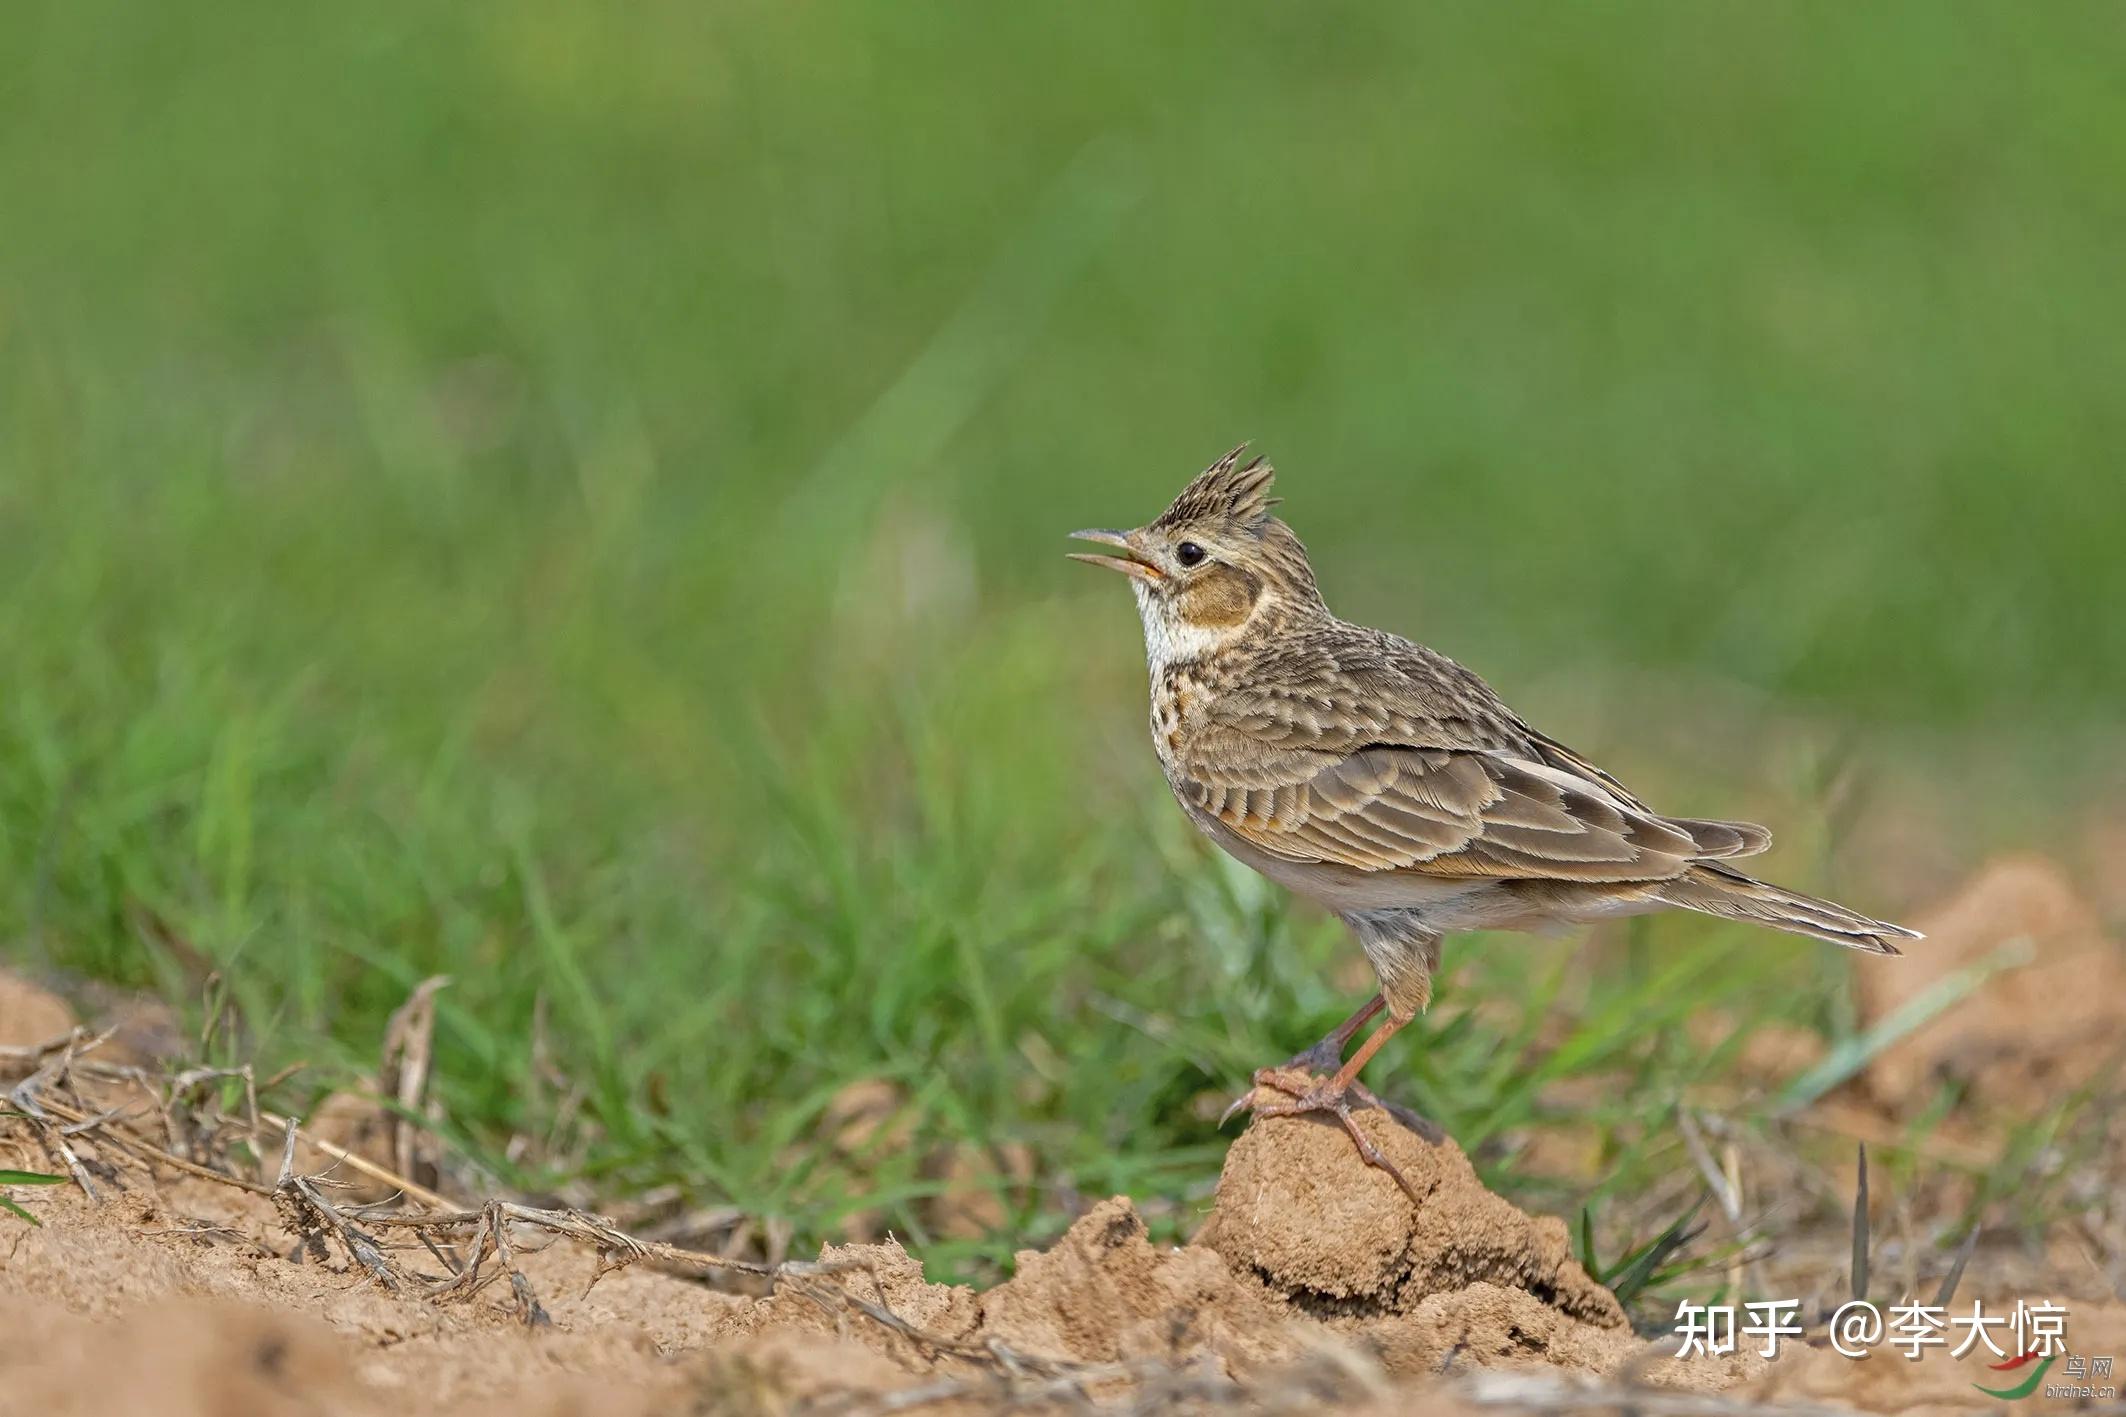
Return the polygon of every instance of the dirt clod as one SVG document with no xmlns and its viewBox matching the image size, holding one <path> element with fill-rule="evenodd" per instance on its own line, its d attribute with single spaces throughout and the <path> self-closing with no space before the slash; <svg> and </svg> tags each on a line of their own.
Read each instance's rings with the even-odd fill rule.
<svg viewBox="0 0 2126 1417">
<path fill-rule="evenodd" d="M 75 1024 L 74 1012 L 56 995 L 16 975 L 0 970 L 0 1046 L 31 1047 L 51 1042 L 65 1035 Z"/>
<path fill-rule="evenodd" d="M 1153 1246 L 1129 1199 L 1117 1196 L 1091 1209 L 1049 1251 L 1020 1253 L 1014 1277 L 981 1296 L 982 1333 L 1031 1352 L 1109 1363 L 1193 1353 L 1213 1355 L 1229 1373 L 1292 1356 L 1298 1348 L 1282 1314 L 1251 1286 L 1238 1279 L 1215 1254 L 1197 1245 L 1178 1250 Z"/>
<path fill-rule="evenodd" d="M 1426 1299 L 1461 1292 L 1478 1283 L 1522 1294 L 1580 1324 L 1619 1331 L 1628 1325 L 1613 1295 L 1589 1278 L 1573 1256 L 1563 1220 L 1531 1218 L 1483 1187 L 1466 1157 L 1452 1141 L 1431 1145 L 1376 1111 L 1362 1111 L 1358 1124 L 1425 1199 L 1415 1206 L 1387 1173 L 1359 1162 L 1350 1138 L 1336 1125 L 1312 1118 L 1275 1118 L 1258 1122 L 1228 1153 L 1213 1216 L 1198 1238 L 1236 1271 L 1257 1276 L 1273 1294 L 1298 1311 L 1325 1318 L 1362 1318 L 1412 1314 Z"/>
<path fill-rule="evenodd" d="M 1358 1113 L 1359 1125 L 1423 1197 L 1414 1205 L 1394 1179 L 1360 1162 L 1341 1128 L 1310 1118 L 1271 1118 L 1252 1127 L 1229 1151 L 1213 1215 L 1198 1239 L 1235 1273 L 1251 1276 L 1273 1303 L 1358 1343 L 1399 1378 L 1435 1374 L 1454 1368 L 1548 1364 L 1587 1374 L 1612 1374 L 1645 1353 L 1613 1295 L 1588 1276 L 1573 1256 L 1562 1220 L 1530 1217 L 1483 1187 L 1463 1152 L 1452 1141 L 1430 1144 L 1376 1111 Z M 1664 1360 L 1643 1375 L 1650 1381 L 1719 1386 L 1738 1374 L 1723 1370 L 1687 1370 Z"/>
<path fill-rule="evenodd" d="M 2028 951 L 2028 962 L 1996 972 L 1964 999 L 1875 1058 L 1866 1076 L 1868 1090 L 1879 1103 L 1897 1111 L 1923 1104 L 1942 1081 L 1960 1085 L 1988 1107 L 2013 1111 L 2072 1089 L 2111 1063 L 2126 1017 L 2126 953 L 2108 938 L 2097 913 L 2058 865 L 2041 857 L 2013 854 L 1992 861 L 1945 902 L 1916 923 L 1928 935 L 1891 968 L 1857 970 L 1863 1012 L 1870 1021 L 1881 1020 L 1957 971 L 1977 965 L 2002 949 Z"/>
</svg>

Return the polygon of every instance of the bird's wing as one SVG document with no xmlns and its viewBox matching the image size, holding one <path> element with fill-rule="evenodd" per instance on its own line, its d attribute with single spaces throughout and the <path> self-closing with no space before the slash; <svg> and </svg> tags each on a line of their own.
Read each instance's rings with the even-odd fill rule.
<svg viewBox="0 0 2126 1417">
<path fill-rule="evenodd" d="M 1547 879 L 1596 882 L 1665 880 L 1681 873 L 1701 854 L 1689 832 L 1615 798 L 1600 785 L 1533 761 L 1494 750 L 1379 744 L 1348 753 L 1275 747 L 1230 728 L 1199 736 L 1199 749 L 1176 760 L 1176 786 L 1185 798 L 1255 847 L 1288 860 L 1331 863 L 1363 871 L 1410 871 L 1436 876 Z"/>
<path fill-rule="evenodd" d="M 1773 839 L 1769 829 L 1747 821 L 1660 817 L 1666 825 L 1680 829 L 1692 838 L 1698 859 L 1722 859 L 1759 854 L 1769 848 Z M 1531 742 L 1536 756 L 1543 764 L 1596 783 L 1631 810 L 1651 816 L 1655 814 L 1615 778 L 1566 745 L 1521 724 Z"/>
<path fill-rule="evenodd" d="M 1194 804 L 1253 845 L 1288 859 L 1328 862 L 1368 871 L 1411 870 L 1433 875 L 1588 881 L 1647 881 L 1673 878 L 1695 860 L 1752 854 L 1769 844 L 1769 833 L 1751 824 L 1671 819 L 1656 813 L 1595 765 L 1520 721 L 1477 675 L 1434 651 L 1388 635 L 1341 627 L 1256 674 L 1253 686 L 1221 694 L 1208 708 L 1208 721 L 1176 758 L 1177 786 Z"/>
</svg>

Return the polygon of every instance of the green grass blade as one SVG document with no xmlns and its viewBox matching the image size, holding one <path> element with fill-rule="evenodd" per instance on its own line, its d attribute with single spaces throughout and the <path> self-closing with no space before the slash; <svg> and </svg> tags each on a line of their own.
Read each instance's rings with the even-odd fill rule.
<svg viewBox="0 0 2126 1417">
<path fill-rule="evenodd" d="M 0 1186 L 26 1185 L 43 1186 L 64 1184 L 66 1178 L 62 1176 L 17 1170 L 0 1169 Z M 0 1196 L 0 1207 L 33 1226 L 41 1226 L 41 1222 L 36 1216 L 16 1202 L 5 1196 Z"/>
<path fill-rule="evenodd" d="M 1667 1259 L 1697 1237 L 1704 1227 L 1692 1228 L 1692 1223 L 1710 1196 L 1702 1193 L 1686 1211 L 1662 1231 L 1655 1239 L 1635 1255 L 1624 1261 L 1622 1271 L 1609 1284 L 1619 1303 L 1628 1307 L 1642 1291 Z"/>
<path fill-rule="evenodd" d="M 1868 1210 L 1869 1188 L 1866 1146 L 1863 1142 L 1858 1148 L 1856 1195 L 1852 1216 L 1850 1273 L 1852 1298 L 1865 1300 L 1868 1290 L 1869 1275 L 1870 1225 Z"/>
<path fill-rule="evenodd" d="M 1999 972 L 2026 964 L 2034 952 L 2027 938 L 2008 942 L 1973 964 L 1943 977 L 1866 1029 L 1836 1044 L 1818 1063 L 1794 1079 L 1781 1094 L 1776 1105 L 1778 1112 L 1789 1113 L 1805 1108 L 1857 1074 L 1880 1053 L 1964 999 Z"/>
<path fill-rule="evenodd" d="M 1602 1273 L 1597 1259 L 1593 1228 L 1592 1206 L 1584 1204 L 1580 1208 L 1578 1228 L 1578 1246 L 1580 1263 L 1591 1277 Z"/>
</svg>

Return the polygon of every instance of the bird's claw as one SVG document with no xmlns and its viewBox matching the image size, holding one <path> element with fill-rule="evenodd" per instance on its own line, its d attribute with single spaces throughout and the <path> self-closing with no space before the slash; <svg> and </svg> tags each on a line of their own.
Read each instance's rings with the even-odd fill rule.
<svg viewBox="0 0 2126 1417">
<path fill-rule="evenodd" d="M 1283 1076 L 1287 1069 L 1265 1067 L 1256 1070 L 1252 1076 L 1250 1089 L 1236 1097 L 1221 1115 L 1218 1125 L 1221 1129 L 1235 1116 L 1243 1111 L 1254 1110 L 1261 1116 L 1261 1109 L 1254 1106 L 1257 1093 L 1265 1088 L 1296 1098 L 1305 1092 L 1307 1088 L 1295 1084 Z M 1311 1083 L 1316 1080 L 1311 1077 L 1307 1080 Z"/>
<path fill-rule="evenodd" d="M 1306 1088 L 1293 1084 L 1285 1075 L 1297 1073 L 1307 1076 L 1310 1081 L 1327 1077 L 1336 1072 L 1343 1062 L 1343 1043 L 1332 1034 L 1277 1067 L 1257 1069 L 1252 1076 L 1250 1090 L 1236 1097 L 1220 1117 L 1219 1126 L 1223 1127 L 1237 1114 L 1248 1108 L 1257 1090 L 1267 1087 L 1294 1097 L 1300 1096 Z M 1353 1084 L 1362 1100 L 1378 1104 L 1371 1093 Z"/>
<path fill-rule="evenodd" d="M 1445 1136 L 1435 1125 L 1408 1109 L 1385 1101 L 1355 1080 L 1339 1091 L 1331 1088 L 1326 1079 L 1305 1075 L 1302 1083 L 1285 1069 L 1262 1068 L 1251 1077 L 1252 1089 L 1234 1100 L 1220 1120 L 1221 1127 L 1243 1109 L 1260 1118 L 1326 1113 L 1336 1118 L 1366 1163 L 1387 1173 L 1416 1205 L 1423 1201 L 1420 1194 L 1406 1176 L 1364 1133 L 1353 1118 L 1354 1105 L 1382 1110 L 1430 1143 L 1437 1145 Z M 1281 1100 L 1257 1100 L 1264 1090 L 1283 1095 Z"/>
</svg>

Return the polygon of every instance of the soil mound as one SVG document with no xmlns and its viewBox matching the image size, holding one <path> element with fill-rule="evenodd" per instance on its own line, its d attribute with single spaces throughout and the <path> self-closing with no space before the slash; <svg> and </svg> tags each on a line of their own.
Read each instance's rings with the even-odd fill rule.
<svg viewBox="0 0 2126 1417">
<path fill-rule="evenodd" d="M 1271 1118 L 1250 1128 L 1228 1153 L 1215 1209 L 1196 1242 L 1217 1254 L 1231 1273 L 1250 1278 L 1287 1314 L 1306 1317 L 1375 1348 L 1393 1373 L 1437 1372 L 1451 1360 L 1481 1365 L 1538 1362 L 1607 1374 L 1640 1349 L 1614 1296 L 1588 1276 L 1573 1256 L 1563 1221 L 1531 1218 L 1483 1187 L 1466 1157 L 1453 1142 L 1427 1143 L 1379 1112 L 1358 1113 L 1359 1126 L 1407 1178 L 1422 1199 L 1414 1204 L 1392 1177 L 1359 1161 L 1348 1137 L 1335 1125 L 1313 1118 Z"/>
<path fill-rule="evenodd" d="M 1988 1107 L 2013 1111 L 2082 1085 L 2113 1062 L 2116 1041 L 2126 1024 L 2126 956 L 2109 937 L 2097 913 L 2058 864 L 2033 854 L 1997 857 L 1917 924 L 1928 937 L 1894 968 L 1856 971 L 1862 1008 L 1869 1022 L 1884 1019 L 1965 969 L 1997 969 L 1973 993 L 1876 1057 L 1867 1072 L 1867 1086 L 1877 1101 L 1896 1111 L 1922 1104 L 1942 1081 L 1955 1082 Z"/>
<path fill-rule="evenodd" d="M 1050 1250 L 1021 1252 L 1014 1277 L 986 1291 L 926 1283 L 919 1264 L 895 1242 L 829 1249 L 821 1257 L 848 1298 L 907 1322 L 857 1326 L 814 1295 L 786 1292 L 729 1312 L 705 1371 L 775 1372 L 783 1401 L 819 1397 L 819 1364 L 869 1360 L 868 1373 L 937 1384 L 971 1402 L 1000 1397 L 991 1362 L 1101 1396 L 1183 1380 L 1206 1402 L 1241 1399 L 1269 1407 L 1320 1402 L 1323 1382 L 1352 1402 L 1427 1390 L 1444 1397 L 1450 1373 L 1503 1367 L 1694 1388 L 1726 1388 L 1762 1371 L 1755 1358 L 1684 1364 L 1634 1335 L 1614 1297 L 1579 1267 L 1561 1220 L 1531 1218 L 1484 1188 L 1458 1146 L 1425 1142 L 1382 1113 L 1363 1113 L 1360 1124 L 1412 1181 L 1423 1200 L 1414 1203 L 1387 1174 L 1365 1165 L 1338 1126 L 1308 1118 L 1275 1118 L 1255 1123 L 1230 1150 L 1211 1214 L 1196 1241 L 1180 1249 L 1155 1246 L 1127 1197 L 1094 1206 Z"/>
<path fill-rule="evenodd" d="M 1237 1271 L 1254 1274 L 1293 1306 L 1325 1317 L 1407 1314 L 1425 1299 L 1461 1291 L 1479 1282 L 1525 1293 L 1573 1320 L 1611 1331 L 1627 1328 L 1625 1316 L 1612 1295 L 1589 1278 L 1572 1255 L 1564 1221 L 1530 1217 L 1483 1187 L 1463 1152 L 1451 1141 L 1429 1144 L 1379 1112 L 1361 1111 L 1357 1123 L 1423 1198 L 1415 1205 L 1387 1172 L 1358 1163 L 1350 1140 L 1336 1125 L 1314 1118 L 1273 1118 L 1251 1127 L 1229 1151 L 1211 1217 L 1198 1238 Z"/>
</svg>

